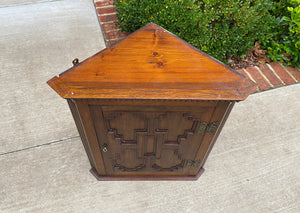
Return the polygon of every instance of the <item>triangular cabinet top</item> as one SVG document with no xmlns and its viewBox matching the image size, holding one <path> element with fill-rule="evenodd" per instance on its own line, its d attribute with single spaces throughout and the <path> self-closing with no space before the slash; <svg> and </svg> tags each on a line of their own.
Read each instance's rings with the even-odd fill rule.
<svg viewBox="0 0 300 213">
<path fill-rule="evenodd" d="M 111 47 L 103 50 L 91 57 L 80 63 L 63 73 L 58 77 L 56 76 L 47 82 L 62 98 L 88 98 L 111 99 L 167 99 L 204 100 L 244 100 L 251 92 L 255 91 L 255 83 L 247 79 L 242 75 L 220 62 L 197 49 L 156 24 L 150 23 L 132 34 L 125 39 Z"/>
</svg>

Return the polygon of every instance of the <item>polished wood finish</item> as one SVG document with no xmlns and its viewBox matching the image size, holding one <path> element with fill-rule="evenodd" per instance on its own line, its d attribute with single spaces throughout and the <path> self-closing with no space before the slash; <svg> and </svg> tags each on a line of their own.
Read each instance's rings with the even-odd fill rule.
<svg viewBox="0 0 300 213">
<path fill-rule="evenodd" d="M 62 98 L 99 98 L 104 99 L 108 98 L 137 99 L 178 99 L 209 100 L 244 100 L 250 93 L 255 91 L 254 83 L 243 76 L 234 70 L 193 47 L 174 35 L 162 28 L 152 23 L 151 23 L 137 31 L 121 42 L 112 47 L 105 49 L 65 72 L 58 77 L 55 77 L 47 82 Z"/>
<path fill-rule="evenodd" d="M 203 172 L 203 166 L 235 102 L 245 99 L 255 88 L 255 84 L 230 68 L 205 54 L 155 24 L 150 23 L 113 47 L 104 50 L 63 73 L 58 77 L 53 78 L 47 82 L 60 96 L 67 99 L 78 130 L 92 167 L 91 173 L 100 180 L 196 180 Z"/>
</svg>

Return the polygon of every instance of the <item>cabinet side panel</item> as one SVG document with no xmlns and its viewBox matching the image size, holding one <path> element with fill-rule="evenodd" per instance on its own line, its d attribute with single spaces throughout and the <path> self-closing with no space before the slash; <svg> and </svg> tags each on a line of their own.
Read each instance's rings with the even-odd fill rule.
<svg viewBox="0 0 300 213">
<path fill-rule="evenodd" d="M 198 141 L 197 147 L 194 147 L 195 151 L 193 155 L 186 161 L 185 166 L 187 174 L 192 175 L 196 175 L 199 171 L 201 168 L 201 163 L 203 159 L 204 158 L 199 158 L 199 150 L 201 151 L 203 148 L 203 144 L 209 143 L 211 139 L 210 137 L 207 137 L 208 133 L 207 132 L 208 127 L 213 117 L 217 107 L 217 103 L 212 107 L 210 107 L 206 108 L 205 113 L 203 113 L 200 120 L 197 125 L 195 130 L 195 134 L 200 136 L 199 143 Z M 205 126 L 202 128 L 203 124 Z"/>
<path fill-rule="evenodd" d="M 76 107 L 75 103 L 70 99 L 67 99 L 68 104 L 74 120 L 82 142 L 85 150 L 87 154 L 89 160 L 92 167 L 95 167 L 95 163 L 91 155 L 91 151 L 88 145 L 87 139 L 84 133 L 84 130 L 80 119 L 79 114 Z"/>
<path fill-rule="evenodd" d="M 101 175 L 106 175 L 106 172 L 99 144 L 92 118 L 88 103 L 85 99 L 78 99 L 80 100 L 75 100 L 75 102 L 80 120 L 83 128 L 82 127 L 85 136 L 87 140 L 88 149 L 90 150 L 91 157 L 93 161 L 95 166 L 94 167 L 100 176 Z"/>
<path fill-rule="evenodd" d="M 107 131 L 106 127 L 101 106 L 95 106 L 97 105 L 91 106 L 89 104 L 89 108 L 95 129 L 95 133 L 96 133 L 98 139 L 98 143 L 102 150 L 101 153 L 102 153 L 103 161 L 107 175 L 112 174 L 113 172 L 112 164 L 110 160 L 111 158 L 112 160 L 113 156 L 111 156 L 111 151 L 112 147 L 109 143 L 109 141 L 107 135 L 108 129 Z M 104 146 L 106 149 L 105 153 L 103 150 Z"/>
<path fill-rule="evenodd" d="M 227 107 L 223 108 L 222 107 L 218 110 L 222 112 L 226 109 L 225 114 L 224 112 L 223 117 L 220 123 L 219 127 L 216 132 L 216 133 L 213 138 L 211 143 L 210 144 L 201 165 L 202 168 L 205 163 L 218 137 L 228 117 L 235 103 L 236 102 L 230 102 L 230 103 Z"/>
<path fill-rule="evenodd" d="M 206 132 L 208 133 L 206 133 L 200 146 L 195 160 L 200 160 L 201 162 L 200 167 L 202 167 L 207 157 L 209 152 L 210 152 L 217 137 L 218 136 L 225 121 L 223 118 L 226 117 L 226 111 L 227 113 L 229 106 L 233 103 L 227 102 L 219 102 L 219 103 L 216 107 L 212 117 L 210 123 L 217 123 L 218 126 L 215 132 L 213 133 Z"/>
</svg>

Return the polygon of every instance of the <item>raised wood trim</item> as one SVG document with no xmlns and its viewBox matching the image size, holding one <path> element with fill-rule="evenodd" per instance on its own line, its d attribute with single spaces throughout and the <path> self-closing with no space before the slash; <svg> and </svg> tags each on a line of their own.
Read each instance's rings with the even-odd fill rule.
<svg viewBox="0 0 300 213">
<path fill-rule="evenodd" d="M 129 106 L 178 106 L 193 106 L 210 107 L 214 106 L 220 101 L 214 100 L 186 100 L 170 99 L 166 100 L 158 99 L 159 100 L 153 99 L 85 99 L 87 100 L 89 105 L 96 105 L 107 106 L 105 105 L 112 106 L 119 106 L 117 105 L 124 106 L 124 105 Z"/>
<path fill-rule="evenodd" d="M 131 181 L 129 180 L 138 181 L 193 181 L 198 180 L 198 179 L 204 172 L 205 171 L 204 168 L 200 168 L 199 172 L 195 176 L 187 175 L 172 175 L 174 176 L 169 175 L 164 176 L 160 175 L 161 176 L 147 175 L 116 175 L 100 176 L 94 168 L 91 168 L 90 172 L 91 172 L 94 177 L 99 181 Z"/>
</svg>

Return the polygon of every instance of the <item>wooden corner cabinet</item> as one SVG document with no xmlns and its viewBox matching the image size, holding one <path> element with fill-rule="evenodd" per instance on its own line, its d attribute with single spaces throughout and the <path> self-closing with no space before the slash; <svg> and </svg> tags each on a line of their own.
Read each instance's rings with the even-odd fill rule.
<svg viewBox="0 0 300 213">
<path fill-rule="evenodd" d="M 200 51 L 164 29 L 154 24 L 150 23 L 113 46 L 105 49 L 82 62 L 77 64 L 59 76 L 53 78 L 47 82 L 59 95 L 67 100 L 92 168 L 91 171 L 98 180 L 196 180 L 203 171 L 203 166 L 235 102 L 244 100 L 251 92 L 255 91 L 255 83 L 213 58 Z"/>
</svg>

